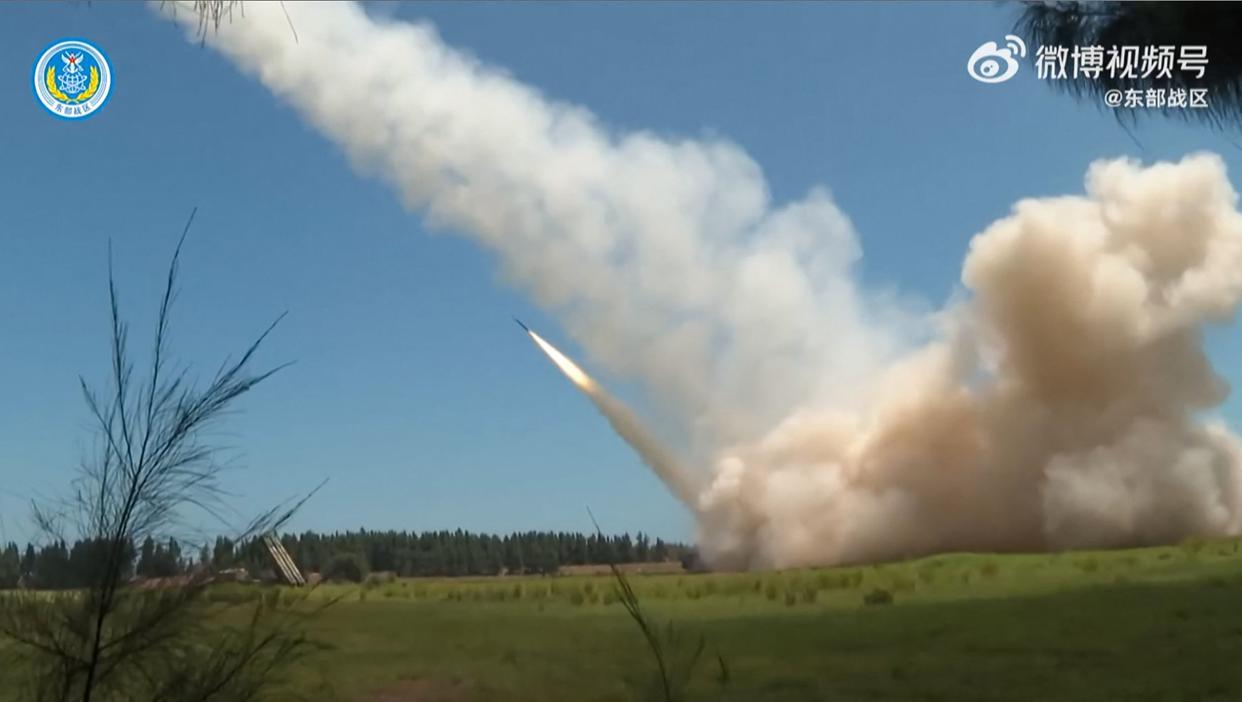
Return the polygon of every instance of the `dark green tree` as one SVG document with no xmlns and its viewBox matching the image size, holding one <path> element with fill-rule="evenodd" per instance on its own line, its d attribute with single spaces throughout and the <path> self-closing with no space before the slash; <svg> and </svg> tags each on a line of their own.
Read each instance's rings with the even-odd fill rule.
<svg viewBox="0 0 1242 702">
<path fill-rule="evenodd" d="M 156 553 L 157 547 L 154 538 L 148 534 L 142 544 L 136 568 L 136 574 L 141 577 L 154 577 L 155 575 L 157 554 Z"/>
<path fill-rule="evenodd" d="M 21 575 L 21 555 L 16 543 L 9 542 L 0 554 L 0 589 L 10 589 L 16 587 Z"/>
<path fill-rule="evenodd" d="M 37 558 L 35 549 L 33 544 L 28 543 L 25 550 L 24 554 L 21 559 L 20 570 L 22 576 L 32 576 Z"/>
<path fill-rule="evenodd" d="M 211 562 L 213 569 L 222 570 L 232 566 L 234 558 L 234 544 L 232 540 L 223 536 L 219 536 L 216 540 L 212 551 Z"/>
</svg>

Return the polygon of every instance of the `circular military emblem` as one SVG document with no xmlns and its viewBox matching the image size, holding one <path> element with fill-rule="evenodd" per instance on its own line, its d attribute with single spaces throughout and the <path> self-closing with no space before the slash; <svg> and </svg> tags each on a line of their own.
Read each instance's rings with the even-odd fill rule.
<svg viewBox="0 0 1242 702">
<path fill-rule="evenodd" d="M 86 41 L 75 39 L 67 39 L 56 42 L 42 53 L 34 67 L 33 85 L 35 94 L 41 104 L 51 113 L 64 119 L 78 119 L 87 117 L 98 111 L 107 101 L 112 85 L 112 75 L 106 56 L 98 48 Z"/>
</svg>

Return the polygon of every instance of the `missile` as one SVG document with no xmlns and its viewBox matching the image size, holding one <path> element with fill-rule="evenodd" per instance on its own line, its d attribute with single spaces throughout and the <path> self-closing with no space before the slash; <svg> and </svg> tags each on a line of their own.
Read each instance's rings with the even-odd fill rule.
<svg viewBox="0 0 1242 702">
<path fill-rule="evenodd" d="M 651 435 L 643 424 L 624 403 L 614 398 L 572 360 L 515 317 L 514 321 L 522 328 L 539 348 L 569 380 L 583 392 L 606 419 L 618 435 L 635 450 L 646 465 L 650 467 L 672 492 L 684 504 L 693 508 L 697 492 L 694 480 L 684 471 L 676 457 Z"/>
</svg>

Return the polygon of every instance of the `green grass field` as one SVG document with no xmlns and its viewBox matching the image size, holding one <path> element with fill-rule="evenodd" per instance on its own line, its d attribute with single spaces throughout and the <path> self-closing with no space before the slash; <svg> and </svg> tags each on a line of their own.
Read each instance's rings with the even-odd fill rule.
<svg viewBox="0 0 1242 702">
<path fill-rule="evenodd" d="M 1242 555 L 1236 540 L 1140 550 L 1008 556 L 950 555 L 885 566 L 764 573 L 631 577 L 644 606 L 657 620 L 674 623 L 690 650 L 700 634 L 708 644 L 690 686 L 691 699 L 712 700 L 1221 700 L 1242 697 Z M 313 658 L 316 681 L 338 699 L 603 700 L 642 700 L 655 670 L 638 631 L 614 597 L 612 579 L 600 576 L 459 581 L 405 581 L 361 587 L 324 586 L 313 597 L 341 599 L 314 623 L 314 635 L 328 646 Z M 879 588 L 893 595 L 891 604 L 864 604 L 865 597 Z M 724 684 L 717 654 L 724 660 L 728 679 Z"/>
<path fill-rule="evenodd" d="M 1234 700 L 1242 695 L 1242 555 L 1238 541 L 1212 541 L 1155 549 L 1012 556 L 950 555 L 880 566 L 743 574 L 632 576 L 631 581 L 648 612 L 661 622 L 673 622 L 690 651 L 701 634 L 708 644 L 687 691 L 694 700 L 1201 700 Z M 280 598 L 340 599 L 314 620 L 311 633 L 321 645 L 299 674 L 299 686 L 313 699 L 371 702 L 591 700 L 649 700 L 654 666 L 637 630 L 613 595 L 613 581 L 604 575 L 453 580 L 408 580 L 364 586 L 325 585 L 310 593 L 281 590 Z M 221 585 L 212 598 L 274 597 L 272 589 Z M 892 594 L 891 604 L 864 604 L 877 589 Z"/>
</svg>

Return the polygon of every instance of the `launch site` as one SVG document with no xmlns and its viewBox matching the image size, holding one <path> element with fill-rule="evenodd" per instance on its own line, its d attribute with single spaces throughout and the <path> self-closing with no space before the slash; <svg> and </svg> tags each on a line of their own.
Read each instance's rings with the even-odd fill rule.
<svg viewBox="0 0 1242 702">
<path fill-rule="evenodd" d="M 41 2 L 0 5 L 0 440 L 0 702 L 658 702 L 1239 700 L 1242 691 L 1242 404 L 1233 388 L 1242 382 L 1242 210 L 1242 6 L 1227 2 L 583 2 L 186 0 L 118 3 Z"/>
</svg>

